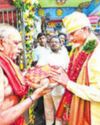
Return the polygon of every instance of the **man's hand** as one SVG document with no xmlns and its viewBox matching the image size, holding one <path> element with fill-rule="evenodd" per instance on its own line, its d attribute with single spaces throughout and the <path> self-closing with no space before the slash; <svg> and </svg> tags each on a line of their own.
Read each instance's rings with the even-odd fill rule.
<svg viewBox="0 0 100 125">
<path fill-rule="evenodd" d="M 59 83 L 65 87 L 67 83 L 67 82 L 69 79 L 66 73 L 63 69 L 64 68 L 59 68 L 58 70 L 52 69 L 51 70 L 50 75 L 53 80 Z"/>
<path fill-rule="evenodd" d="M 49 86 L 49 80 L 47 79 L 43 79 L 40 83 L 39 89 L 38 87 L 33 93 L 32 96 L 34 96 L 35 99 L 37 99 L 42 96 L 48 93 L 52 90 Z"/>
</svg>

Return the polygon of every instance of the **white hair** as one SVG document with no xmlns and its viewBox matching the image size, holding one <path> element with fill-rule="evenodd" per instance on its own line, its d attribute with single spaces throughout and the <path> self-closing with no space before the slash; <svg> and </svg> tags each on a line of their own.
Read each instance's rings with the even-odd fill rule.
<svg viewBox="0 0 100 125">
<path fill-rule="evenodd" d="M 21 37 L 17 29 L 14 27 L 8 24 L 2 23 L 4 24 L 0 24 L 0 37 L 6 39 L 7 38 L 13 41 L 15 40 L 16 41 L 21 41 Z"/>
</svg>

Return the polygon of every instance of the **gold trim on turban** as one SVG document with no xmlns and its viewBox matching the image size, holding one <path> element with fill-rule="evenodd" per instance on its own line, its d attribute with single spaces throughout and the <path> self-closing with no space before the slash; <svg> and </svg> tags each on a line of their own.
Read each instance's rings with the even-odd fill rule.
<svg viewBox="0 0 100 125">
<path fill-rule="evenodd" d="M 71 14 L 67 16 L 62 20 L 65 27 L 67 31 L 67 33 L 71 33 L 75 31 L 84 27 L 91 27 L 91 26 L 90 22 L 88 18 L 84 13 L 78 12 L 75 12 L 71 13 Z"/>
</svg>

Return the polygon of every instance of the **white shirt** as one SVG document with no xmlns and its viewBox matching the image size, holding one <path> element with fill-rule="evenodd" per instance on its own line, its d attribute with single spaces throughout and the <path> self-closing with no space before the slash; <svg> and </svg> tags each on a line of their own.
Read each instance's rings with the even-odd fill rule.
<svg viewBox="0 0 100 125">
<path fill-rule="evenodd" d="M 37 51 L 37 57 L 39 58 L 38 61 L 37 65 L 42 66 L 48 64 L 49 64 L 52 66 L 64 67 L 62 68 L 67 69 L 69 62 L 69 58 L 66 48 L 63 46 L 60 51 L 56 53 L 51 51 L 49 51 L 51 50 L 43 47 L 40 47 L 40 46 L 36 49 Z M 64 94 L 64 89 L 65 91 L 64 87 L 63 87 L 60 85 L 56 87 L 52 90 L 51 94 L 55 96 L 60 96 Z"/>
<path fill-rule="evenodd" d="M 46 61 L 45 61 L 48 56 L 49 52 L 50 52 L 49 48 L 43 47 L 39 45 L 37 48 L 35 48 L 33 52 L 34 56 L 34 61 L 38 61 L 37 65 L 40 65 L 41 66 L 46 64 Z"/>
<path fill-rule="evenodd" d="M 62 67 L 65 69 L 67 69 L 69 62 L 69 58 L 66 48 L 62 47 L 60 51 L 57 53 L 51 52 L 51 53 L 48 58 L 48 64 L 57 66 Z M 51 94 L 54 96 L 62 96 L 63 95 L 65 90 L 64 87 L 63 87 L 60 85 L 56 87 L 52 90 Z"/>
</svg>

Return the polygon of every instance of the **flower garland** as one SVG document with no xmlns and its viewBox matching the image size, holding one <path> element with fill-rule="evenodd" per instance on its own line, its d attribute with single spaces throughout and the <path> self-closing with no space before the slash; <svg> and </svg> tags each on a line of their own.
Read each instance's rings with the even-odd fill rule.
<svg viewBox="0 0 100 125">
<path fill-rule="evenodd" d="M 92 53 L 96 46 L 96 40 L 91 40 L 87 42 L 85 46 L 84 45 L 82 50 L 78 55 L 77 57 L 74 61 L 74 53 L 72 56 L 70 60 L 70 62 L 68 68 L 68 72 L 67 72 L 69 79 L 75 82 L 76 81 L 81 70 L 84 63 L 90 54 Z M 63 119 L 63 121 L 68 121 L 69 119 L 69 115 L 70 105 L 72 98 L 72 93 L 69 91 L 67 89 L 61 101 L 62 103 L 61 102 L 57 112 L 56 117 L 58 118 L 62 117 Z M 63 114 L 60 114 L 61 113 Z"/>
<path fill-rule="evenodd" d="M 76 81 L 82 67 L 82 66 L 90 53 L 92 53 L 94 49 L 96 46 L 96 41 L 95 40 L 91 40 L 87 42 L 85 46 L 84 45 L 82 50 L 78 55 L 73 64 L 74 57 L 74 53 L 72 56 L 70 60 L 70 63 L 68 69 L 68 75 L 70 80 L 75 81 Z"/>
<path fill-rule="evenodd" d="M 82 66 L 87 58 L 88 55 L 89 54 L 84 51 L 81 51 L 75 60 L 74 64 L 72 63 L 74 59 L 74 53 L 73 56 L 71 58 L 70 64 L 68 70 L 68 75 L 70 80 L 75 81 L 76 81 L 79 74 Z"/>
<path fill-rule="evenodd" d="M 25 38 L 24 37 L 25 41 L 25 46 L 26 48 L 25 53 L 26 51 L 25 55 L 26 53 L 25 57 L 26 55 L 27 65 L 26 63 L 27 67 L 25 68 L 29 68 L 31 64 L 32 60 L 32 55 L 31 46 L 34 40 L 33 39 L 35 27 L 35 9 L 39 6 L 38 1 L 39 0 L 13 0 L 13 3 L 18 10 L 21 11 L 22 15 L 21 16 L 23 17 L 19 17 L 18 23 L 20 24 L 18 25 L 24 26 L 25 34 L 24 32 Z M 27 125 L 33 125 L 34 123 L 34 105 L 32 105 L 29 109 L 29 119 Z M 30 89 L 28 93 L 29 94 L 30 94 L 34 91 Z M 21 31 L 21 33 L 22 35 L 23 31 Z M 23 102 L 24 97 L 22 100 Z"/>
<path fill-rule="evenodd" d="M 30 54 L 32 54 L 30 50 L 31 50 L 31 47 L 34 40 L 33 41 L 34 32 L 35 28 L 36 28 L 34 24 L 35 22 L 35 9 L 39 6 L 38 1 L 39 0 L 13 0 L 13 3 L 17 9 L 18 9 L 22 12 L 22 16 L 21 18 L 20 17 L 18 21 L 20 24 L 18 25 L 22 25 L 21 23 L 23 23 L 25 30 L 25 35 L 24 33 L 25 37 L 25 41 L 26 51 L 27 67 L 31 64 L 32 59 L 32 55 Z M 22 17 L 22 20 L 24 21 L 19 21 L 21 20 Z M 22 30 L 21 33 L 22 35 Z"/>
<path fill-rule="evenodd" d="M 33 36 L 34 30 L 34 20 L 35 16 L 34 18 L 35 14 L 35 10 L 38 6 L 38 0 L 13 0 L 13 3 L 16 7 L 17 8 L 21 10 L 22 12 L 23 10 L 23 16 L 22 14 L 23 18 L 23 21 L 25 22 L 23 22 L 25 26 L 25 40 L 26 44 L 33 42 L 33 38 L 32 40 Z"/>
</svg>

